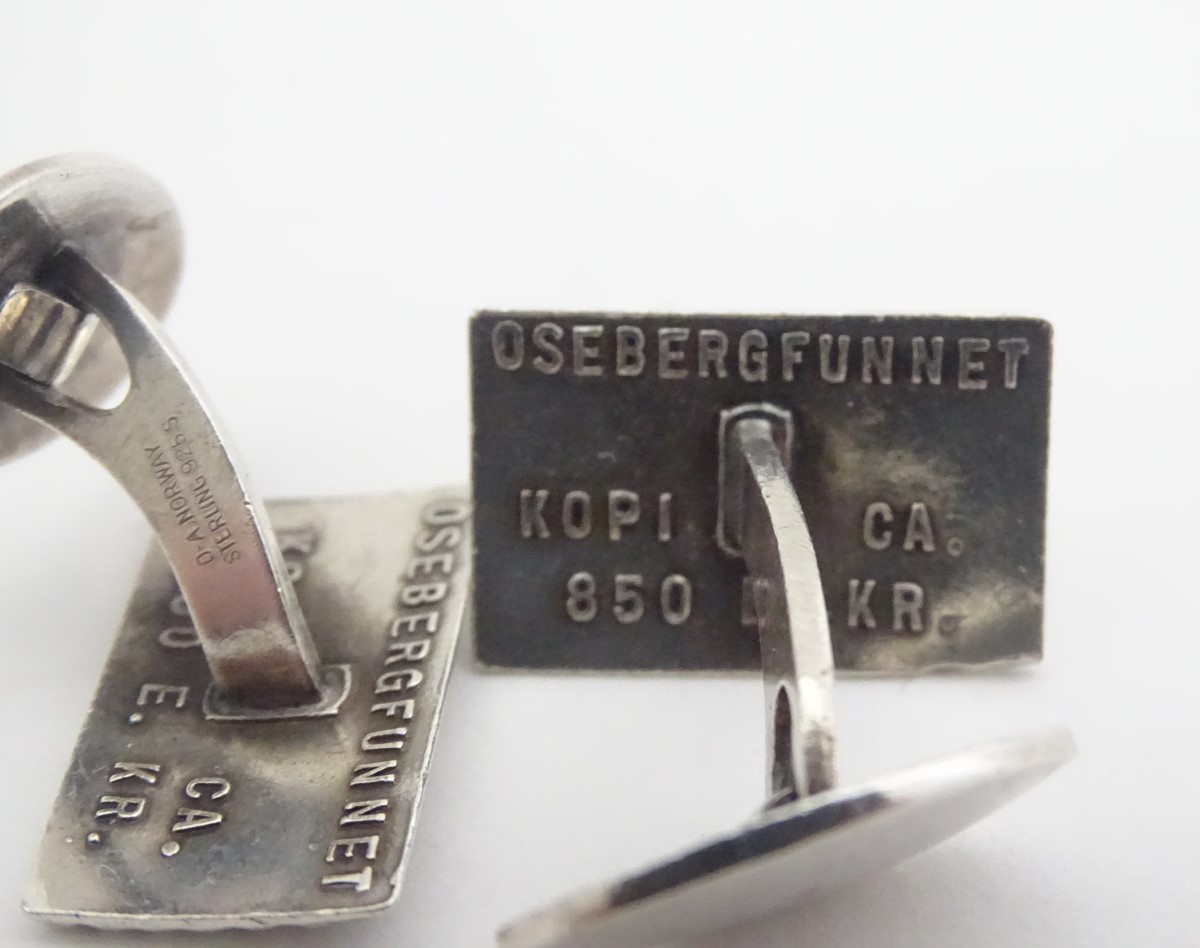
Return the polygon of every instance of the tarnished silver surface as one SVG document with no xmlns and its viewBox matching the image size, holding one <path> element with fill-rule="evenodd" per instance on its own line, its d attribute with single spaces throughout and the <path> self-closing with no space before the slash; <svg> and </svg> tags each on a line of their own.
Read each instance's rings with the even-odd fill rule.
<svg viewBox="0 0 1200 948">
<path fill-rule="evenodd" d="M 749 596 L 719 502 L 719 443 L 712 434 L 723 411 L 748 403 L 791 414 L 796 445 L 789 478 L 803 500 L 819 563 L 838 670 L 891 675 L 1035 660 L 1041 657 L 1048 421 L 1052 358 L 1052 328 L 1043 320 L 1013 317 L 481 312 L 471 322 L 475 528 L 475 654 L 489 668 L 700 671 L 759 668 L 757 637 L 741 622 Z"/>
<path fill-rule="evenodd" d="M 18 284 L 30 282 L 62 244 L 68 244 L 143 304 L 155 316 L 162 318 L 175 292 L 181 265 L 182 239 L 178 213 L 163 189 L 144 172 L 122 161 L 103 155 L 77 154 L 52 157 L 27 164 L 0 177 L 0 299 L 6 299 Z M 56 380 L 67 393 L 88 403 L 98 403 L 121 380 L 126 367 L 113 337 L 101 328 L 83 348 L 72 332 L 41 340 L 41 362 L 62 369 Z M 0 404 L 0 462 L 30 451 L 52 437 L 52 431 Z M 22 341 L 13 337 L 10 317 L 18 314 L 25 325 L 31 323 L 29 311 L 16 313 L 22 299 L 14 296 L 0 313 L 0 360 Z"/>
<path fill-rule="evenodd" d="M 833 661 L 815 551 L 781 448 L 790 445 L 786 422 L 771 406 L 749 405 L 728 412 L 720 426 L 722 469 L 718 477 L 733 544 L 745 559 L 762 649 L 768 713 L 768 800 L 763 812 L 742 829 L 622 879 L 572 897 L 515 923 L 500 934 L 502 948 L 643 948 L 686 944 L 688 938 L 717 931 L 790 907 L 808 895 L 834 887 L 852 877 L 892 865 L 960 831 L 1027 789 L 1074 755 L 1073 740 L 1063 731 L 984 747 L 850 789 L 835 789 L 835 742 L 832 707 Z"/>
<path fill-rule="evenodd" d="M 104 673 L 50 820 L 25 908 L 53 920 L 123 928 L 216 928 L 329 922 L 382 909 L 395 899 L 409 846 L 468 589 L 469 511 L 467 500 L 455 491 L 427 495 L 270 503 L 269 508 L 303 609 L 324 658 L 354 668 L 350 693 L 336 716 L 286 720 L 210 720 L 200 706 L 211 677 L 169 566 L 157 548 L 151 552 Z"/>
<path fill-rule="evenodd" d="M 0 404 L 0 456 L 26 450 L 33 441 L 10 421 L 12 409 L 71 438 L 104 466 L 143 509 L 158 538 L 115 644 L 52 815 L 26 908 L 53 920 L 123 928 L 219 928 L 324 922 L 377 910 L 396 898 L 466 599 L 469 501 L 454 494 L 280 503 L 272 508 L 273 526 L 184 365 L 143 303 L 165 307 L 177 273 L 179 244 L 174 212 L 153 186 L 128 168 L 98 159 L 67 158 L 21 169 L 0 194 Z M 129 390 L 115 407 L 97 405 L 111 357 L 129 376 Z M 98 325 L 111 349 L 93 350 Z"/>
</svg>

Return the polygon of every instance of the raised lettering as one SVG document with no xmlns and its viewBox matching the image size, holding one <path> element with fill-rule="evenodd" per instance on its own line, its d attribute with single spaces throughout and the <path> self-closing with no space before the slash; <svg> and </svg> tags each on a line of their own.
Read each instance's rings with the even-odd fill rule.
<svg viewBox="0 0 1200 948">
<path fill-rule="evenodd" d="M 401 750 L 406 742 L 402 739 L 407 735 L 407 730 L 404 726 L 372 732 L 364 736 L 361 742 L 361 749 L 365 752 L 388 750 Z"/>
<path fill-rule="evenodd" d="M 321 885 L 330 887 L 337 886 L 352 886 L 357 893 L 363 893 L 370 889 L 373 877 L 373 867 L 369 865 L 358 872 L 324 876 Z"/>
<path fill-rule="evenodd" d="M 877 582 L 872 579 L 861 581 L 857 579 L 849 579 L 849 598 L 848 627 L 857 629 L 860 625 L 869 630 L 876 629 L 876 621 L 872 611 L 870 601 Z"/>
<path fill-rule="evenodd" d="M 113 772 L 108 776 L 109 783 L 116 783 L 129 779 L 137 779 L 152 786 L 156 785 L 161 771 L 161 764 L 147 763 L 115 762 Z"/>
<path fill-rule="evenodd" d="M 867 506 L 863 520 L 862 529 L 863 541 L 868 548 L 879 551 L 885 550 L 890 546 L 893 536 L 892 531 L 886 528 L 894 521 L 894 515 L 890 506 L 883 502 L 873 502 Z"/>
<path fill-rule="evenodd" d="M 1015 389 L 1018 385 L 1018 374 L 1020 362 L 1023 356 L 1028 355 L 1030 347 L 1027 339 L 1023 338 L 1001 339 L 997 344 L 997 348 L 1003 352 L 1005 357 L 1004 372 L 1004 385 L 1006 389 Z"/>
<path fill-rule="evenodd" d="M 223 821 L 223 816 L 220 812 L 182 807 L 177 810 L 176 819 L 171 828 L 172 832 L 180 833 L 193 831 L 212 826 L 220 825 Z"/>
<path fill-rule="evenodd" d="M 339 825 L 349 825 L 358 823 L 385 822 L 387 818 L 386 810 L 389 805 L 389 800 L 384 799 L 377 800 L 355 801 L 348 802 L 344 805 L 343 814 L 339 821 Z"/>
<path fill-rule="evenodd" d="M 419 534 L 415 543 L 416 549 L 423 553 L 430 553 L 443 546 L 448 549 L 452 550 L 458 547 L 461 542 L 463 534 L 460 528 L 453 526 L 445 526 L 430 530 L 424 530 Z"/>
<path fill-rule="evenodd" d="M 382 694 L 415 688 L 423 682 L 423 673 L 414 667 L 384 672 L 376 678 L 375 694 Z"/>
<path fill-rule="evenodd" d="M 682 379 L 687 377 L 687 371 L 683 346 L 690 334 L 690 330 L 685 328 L 669 327 L 659 328 L 658 334 L 659 342 L 659 377 L 665 379 Z"/>
<path fill-rule="evenodd" d="M 388 647 L 388 654 L 385 660 L 385 665 L 390 665 L 402 661 L 420 661 L 428 656 L 431 646 L 431 639 L 421 639 L 409 642 L 391 642 Z"/>
<path fill-rule="evenodd" d="M 572 335 L 573 371 L 578 376 L 602 376 L 602 367 L 599 361 L 601 351 L 596 343 L 603 331 L 601 326 L 593 325 L 572 327 Z"/>
<path fill-rule="evenodd" d="M 933 552 L 936 548 L 934 533 L 929 511 L 925 503 L 917 502 L 912 505 L 909 516 L 903 547 L 907 552 L 919 549 L 924 552 Z"/>
<path fill-rule="evenodd" d="M 890 336 L 883 336 L 877 341 L 874 337 L 868 336 L 862 339 L 862 353 L 863 357 L 862 372 L 862 382 L 871 384 L 873 375 L 882 384 L 889 385 L 893 382 L 893 362 L 894 338 Z"/>
<path fill-rule="evenodd" d="M 383 712 L 384 716 L 399 717 L 405 720 L 411 720 L 415 711 L 415 701 L 411 699 L 383 702 L 372 704 L 371 713 Z"/>
<path fill-rule="evenodd" d="M 368 763 L 356 765 L 350 783 L 350 787 L 383 783 L 395 784 L 398 761 L 394 759 L 375 763 Z"/>
<path fill-rule="evenodd" d="M 627 377 L 635 377 L 641 375 L 645 367 L 645 337 L 643 331 L 637 326 L 618 326 L 616 332 L 616 372 L 618 376 Z"/>
<path fill-rule="evenodd" d="M 192 779 L 185 787 L 185 794 L 188 798 L 197 800 L 205 798 L 212 800 L 220 800 L 229 794 L 231 790 L 231 782 L 221 777 L 211 776 Z"/>
<path fill-rule="evenodd" d="M 672 536 L 672 507 L 673 497 L 670 492 L 660 493 L 658 509 L 658 525 L 657 534 L 660 542 L 668 542 Z"/>
<path fill-rule="evenodd" d="M 142 797 L 133 797 L 106 795 L 99 797 L 98 805 L 94 817 L 99 820 L 137 820 L 142 816 L 146 805 L 146 799 Z"/>
<path fill-rule="evenodd" d="M 738 365 L 741 378 L 748 382 L 765 382 L 768 376 L 767 339 L 762 331 L 755 329 L 744 332 L 739 341 Z"/>
<path fill-rule="evenodd" d="M 703 329 L 698 332 L 698 375 L 702 378 L 709 378 L 711 374 L 720 379 L 726 378 L 728 373 L 725 361 L 728 349 L 728 338 L 723 331 L 712 329 Z"/>
<path fill-rule="evenodd" d="M 848 369 L 850 337 L 846 335 L 838 335 L 837 340 L 838 353 L 836 366 L 833 362 L 832 356 L 834 337 L 829 334 L 822 334 L 819 338 L 820 362 L 820 373 L 823 380 L 833 383 L 842 383 L 846 381 Z"/>
<path fill-rule="evenodd" d="M 582 539 L 590 535 L 592 524 L 591 498 L 587 492 L 579 490 L 571 490 L 565 495 L 563 501 L 563 526 L 565 535 L 572 539 Z"/>
<path fill-rule="evenodd" d="M 407 579 L 417 579 L 419 573 L 423 573 L 427 576 L 437 572 L 448 574 L 453 573 L 454 559 L 453 554 L 447 553 L 419 556 L 413 559 L 409 564 L 405 574 Z"/>
<path fill-rule="evenodd" d="M 393 622 L 390 632 L 391 636 L 396 637 L 402 634 L 414 634 L 418 632 L 416 625 L 422 622 L 425 627 L 419 631 L 433 635 L 439 627 L 440 614 L 436 612 L 425 612 L 410 615 L 397 617 Z"/>
<path fill-rule="evenodd" d="M 802 349 L 810 344 L 811 338 L 809 333 L 805 331 L 792 331 L 783 333 L 781 337 L 782 367 L 782 376 L 785 381 L 793 381 L 795 377 L 795 368 L 801 364 L 803 355 Z"/>
<path fill-rule="evenodd" d="M 352 860 L 356 857 L 355 848 L 361 846 L 363 850 L 362 857 L 367 860 L 372 860 L 376 858 L 380 836 L 374 835 L 372 836 L 341 839 L 336 840 L 330 845 L 325 861 L 331 863 L 340 858 L 344 860 Z"/>
<path fill-rule="evenodd" d="M 539 354 L 532 359 L 531 363 L 536 370 L 544 374 L 555 374 L 561 370 L 565 360 L 562 352 L 558 347 L 557 343 L 562 340 L 564 333 L 563 329 L 555 323 L 540 323 L 534 329 L 532 335 L 533 346 Z"/>
<path fill-rule="evenodd" d="M 188 686 L 179 686 L 150 683 L 141 686 L 137 700 L 137 706 L 143 707 L 151 703 L 162 705 L 169 698 L 173 698 L 175 709 L 181 709 L 185 707 L 189 690 Z"/>
<path fill-rule="evenodd" d="M 935 336 L 930 339 L 928 346 L 924 337 L 914 337 L 912 344 L 912 370 L 911 379 L 913 384 L 921 384 L 923 375 L 931 385 L 940 385 L 942 380 L 942 370 L 944 354 L 944 338 L 940 336 Z"/>
<path fill-rule="evenodd" d="M 986 339 L 970 338 L 959 339 L 959 366 L 958 385 L 959 389 L 976 390 L 982 390 L 987 388 L 987 380 L 980 375 L 985 369 L 984 362 L 972 359 L 974 355 L 982 354 L 990 349 L 990 341 Z"/>
<path fill-rule="evenodd" d="M 918 584 L 910 582 L 898 582 L 893 585 L 893 631 L 903 632 L 907 623 L 909 630 L 914 633 L 923 632 L 923 621 L 921 611 L 924 600 L 924 591 Z"/>
<path fill-rule="evenodd" d="M 521 367 L 524 357 L 524 337 L 522 328 L 518 323 L 512 320 L 503 320 L 495 325 L 492 332 L 492 344 L 495 362 L 498 367 L 507 371 L 515 371 Z"/>
<path fill-rule="evenodd" d="M 611 541 L 619 541 L 622 536 L 622 527 L 635 525 L 640 517 L 640 500 L 638 494 L 627 490 L 618 489 L 608 491 L 608 506 L 609 536 Z"/>
<path fill-rule="evenodd" d="M 413 584 L 403 587 L 400 596 L 400 600 L 406 607 L 439 602 L 445 598 L 448 588 L 446 583 L 439 582 L 437 583 Z"/>
</svg>

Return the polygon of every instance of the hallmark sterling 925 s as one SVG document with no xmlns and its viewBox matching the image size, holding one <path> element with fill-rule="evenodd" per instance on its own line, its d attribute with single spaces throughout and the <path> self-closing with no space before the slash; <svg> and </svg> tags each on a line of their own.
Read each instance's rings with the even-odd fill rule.
<svg viewBox="0 0 1200 948">
<path fill-rule="evenodd" d="M 391 905 L 399 892 L 468 586 L 469 503 L 459 492 L 260 504 L 183 364 L 150 313 L 166 310 L 180 266 L 179 224 L 172 203 L 146 175 L 113 159 L 84 155 L 54 158 L 20 168 L 0 181 L 0 457 L 14 457 L 42 441 L 48 428 L 63 433 L 99 461 L 139 505 L 157 533 L 52 813 L 25 908 L 50 920 L 120 928 L 213 928 L 316 923 L 360 915 Z M 129 390 L 115 408 L 96 405 L 127 370 Z"/>
<path fill-rule="evenodd" d="M 1041 653 L 1041 602 L 1050 331 L 1040 320 L 927 317 L 775 317 L 482 313 L 472 323 L 477 657 L 488 665 L 527 668 L 693 670 L 762 667 L 766 695 L 767 801 L 748 825 L 660 863 L 531 915 L 501 933 L 504 948 L 632 948 L 674 944 L 785 908 L 807 894 L 906 858 L 965 828 L 1052 772 L 1075 752 L 1065 730 L 987 746 L 850 789 L 837 787 L 832 696 L 834 668 L 887 674 L 1038 658 Z"/>
</svg>

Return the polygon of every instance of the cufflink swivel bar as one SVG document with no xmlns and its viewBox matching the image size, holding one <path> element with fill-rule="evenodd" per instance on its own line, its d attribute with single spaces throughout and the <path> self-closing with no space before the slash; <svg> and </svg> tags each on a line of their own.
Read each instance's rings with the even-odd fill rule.
<svg viewBox="0 0 1200 948">
<path fill-rule="evenodd" d="M 833 656 L 818 566 L 807 524 L 791 484 L 786 461 L 792 445 L 792 417 L 771 405 L 731 409 L 721 418 L 721 522 L 745 559 L 759 634 L 767 708 L 769 806 L 832 789 L 836 781 L 834 716 L 832 704 Z"/>
<path fill-rule="evenodd" d="M 51 814 L 25 908 L 48 920 L 112 928 L 203 929 L 317 924 L 370 914 L 395 902 L 413 834 L 467 595 L 471 507 L 460 491 L 260 503 L 194 382 L 150 313 L 163 313 L 173 292 L 181 255 L 175 208 L 155 183 L 130 166 L 97 156 L 64 156 L 21 168 L 0 180 L 0 459 L 28 452 L 53 428 L 77 442 L 117 479 L 143 511 L 157 534 L 122 622 Z M 124 372 L 129 390 L 113 408 L 96 407 Z"/>
<path fill-rule="evenodd" d="M 69 246 L 60 248 L 37 273 L 37 285 L 19 284 L 27 312 L 30 297 L 42 304 L 35 310 L 61 319 L 61 307 L 99 316 L 115 337 L 128 363 L 130 389 L 119 405 L 105 410 L 88 406 L 21 372 L 21 364 L 0 366 L 0 400 L 68 436 L 104 466 L 137 503 L 150 522 L 179 582 L 212 674 L 214 687 L 206 702 L 213 715 L 333 713 L 347 692 L 347 668 L 335 666 L 320 670 L 316 651 L 287 574 L 282 554 L 259 501 L 251 491 L 181 360 L 142 305 Z M 37 349 L 20 353 L 30 360 L 42 355 Z M 16 320 L 3 328 L 16 332 Z"/>
</svg>

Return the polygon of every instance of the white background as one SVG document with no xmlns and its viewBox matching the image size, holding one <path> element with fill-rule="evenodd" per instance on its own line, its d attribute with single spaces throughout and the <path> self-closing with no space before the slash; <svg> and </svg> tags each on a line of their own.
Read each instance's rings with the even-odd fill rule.
<svg viewBox="0 0 1200 948">
<path fill-rule="evenodd" d="M 343 494 L 466 481 L 468 473 L 466 318 L 477 307 L 718 311 L 1023 313 L 1056 324 L 1046 662 L 1025 674 L 843 683 L 838 690 L 843 776 L 852 781 L 986 739 L 1063 721 L 1076 729 L 1081 758 L 1006 811 L 912 863 L 778 920 L 712 939 L 705 947 L 1200 945 L 1198 777 L 1200 634 L 1197 621 L 1196 336 L 1200 250 L 1200 19 L 1195 2 L 811 3 L 381 4 L 5 2 L 1 10 L 0 166 L 67 149 L 106 150 L 133 159 L 160 177 L 180 202 L 188 238 L 187 272 L 170 325 L 267 496 Z M 397 909 L 366 924 L 253 936 L 259 946 L 486 947 L 502 922 L 575 887 L 633 867 L 739 823 L 761 799 L 761 691 L 754 678 L 486 677 L 459 661 L 406 888 Z M 73 446 L 61 442 L 1 472 L 0 631 L 3 637 L 0 938 L 23 945 L 155 945 L 167 938 L 60 931 L 23 918 L 17 905 L 57 785 L 150 533 L 125 495 Z M 252 940 L 193 937 L 188 945 Z"/>
</svg>

